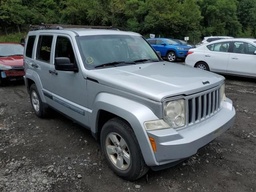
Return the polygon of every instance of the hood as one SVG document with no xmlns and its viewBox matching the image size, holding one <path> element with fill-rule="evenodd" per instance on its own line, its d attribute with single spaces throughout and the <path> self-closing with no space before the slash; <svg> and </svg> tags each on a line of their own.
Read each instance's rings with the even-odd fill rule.
<svg viewBox="0 0 256 192">
<path fill-rule="evenodd" d="M 118 67 L 114 67 L 102 69 L 92 70 L 88 71 L 88 77 L 96 80 L 100 83 L 117 89 L 145 97 L 157 101 L 161 101 L 164 97 L 183 95 L 187 95 L 202 91 L 216 86 L 220 84 L 224 79 L 222 76 L 209 72 L 187 66 L 181 64 L 177 64 L 168 62 L 153 62 L 155 63 L 145 64 L 133 65 Z"/>
<path fill-rule="evenodd" d="M 18 55 L 16 56 L 0 57 L 0 64 L 1 64 L 14 67 L 22 67 L 23 65 L 23 56 Z"/>
</svg>

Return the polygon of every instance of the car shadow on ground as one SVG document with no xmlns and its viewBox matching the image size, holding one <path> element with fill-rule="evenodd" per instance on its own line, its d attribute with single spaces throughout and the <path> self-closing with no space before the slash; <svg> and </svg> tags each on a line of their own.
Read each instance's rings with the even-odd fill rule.
<svg viewBox="0 0 256 192">
<path fill-rule="evenodd" d="M 247 82 L 255 83 L 256 79 L 255 81 L 255 78 L 241 77 L 228 75 L 224 75 L 224 77 L 228 80 L 234 80 L 238 81 Z"/>
<path fill-rule="evenodd" d="M 18 80 L 16 81 L 10 81 L 2 82 L 4 83 L 0 85 L 0 87 L 7 87 L 18 86 L 25 85 L 25 84 L 24 80 Z"/>
</svg>

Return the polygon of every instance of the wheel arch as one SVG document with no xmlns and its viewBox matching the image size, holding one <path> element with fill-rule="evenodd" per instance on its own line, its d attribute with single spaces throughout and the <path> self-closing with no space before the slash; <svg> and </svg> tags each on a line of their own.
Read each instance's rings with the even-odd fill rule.
<svg viewBox="0 0 256 192">
<path fill-rule="evenodd" d="M 106 94 L 102 93 L 101 96 L 97 97 L 95 105 L 93 108 L 92 116 L 90 124 L 91 129 L 92 133 L 97 140 L 99 140 L 100 135 L 103 125 L 109 120 L 115 117 L 119 118 L 126 122 L 130 126 L 133 131 L 138 142 L 144 159 L 147 165 L 155 165 L 157 162 L 151 147 L 146 130 L 144 128 L 144 122 L 150 119 L 157 119 L 153 112 L 147 107 L 141 104 L 123 97 L 109 94 L 105 93 Z M 121 102 L 124 105 L 120 105 Z"/>
<path fill-rule="evenodd" d="M 209 67 L 208 63 L 202 60 L 197 61 L 194 65 L 194 67 L 195 69 L 198 64 L 203 63 L 207 66 L 208 70 L 209 71 L 210 71 L 210 67 Z"/>
<path fill-rule="evenodd" d="M 177 54 L 176 50 L 172 48 L 169 48 L 166 52 L 166 56 L 167 58 L 167 54 L 170 52 L 175 52 L 173 53 Z"/>
<path fill-rule="evenodd" d="M 43 88 L 39 75 L 35 72 L 31 70 L 28 69 L 26 72 L 25 77 L 25 85 L 28 92 L 29 93 L 31 85 L 34 84 L 36 85 L 38 92 L 43 103 L 47 103 L 46 102 L 42 89 L 43 91 Z"/>
</svg>

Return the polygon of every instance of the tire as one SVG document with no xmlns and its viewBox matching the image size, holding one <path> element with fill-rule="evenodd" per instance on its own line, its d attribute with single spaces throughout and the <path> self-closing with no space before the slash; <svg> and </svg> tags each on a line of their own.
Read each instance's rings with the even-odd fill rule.
<svg viewBox="0 0 256 192">
<path fill-rule="evenodd" d="M 175 52 L 171 51 L 167 53 L 166 57 L 168 61 L 173 62 L 177 60 L 177 56 L 176 56 Z"/>
<path fill-rule="evenodd" d="M 210 70 L 208 64 L 204 62 L 198 62 L 197 64 L 196 62 L 195 68 L 197 68 L 208 71 Z"/>
<path fill-rule="evenodd" d="M 30 92 L 29 90 L 30 97 L 30 101 L 33 109 L 35 113 L 38 117 L 43 118 L 47 116 L 46 108 L 44 104 L 41 99 L 35 84 L 32 84 L 30 87 Z"/>
<path fill-rule="evenodd" d="M 3 80 L 0 76 L 0 86 L 3 86 L 4 84 Z"/>
<path fill-rule="evenodd" d="M 5 86 L 6 84 L 6 78 L 3 79 L 1 76 L 1 70 L 0 72 L 0 86 Z"/>
<path fill-rule="evenodd" d="M 130 126 L 124 121 L 119 118 L 114 118 L 106 122 L 103 127 L 100 136 L 101 148 L 109 166 L 115 174 L 127 180 L 133 181 L 140 178 L 148 172 L 148 168 L 145 163 L 140 150 L 139 145 L 136 138 L 134 133 Z"/>
</svg>

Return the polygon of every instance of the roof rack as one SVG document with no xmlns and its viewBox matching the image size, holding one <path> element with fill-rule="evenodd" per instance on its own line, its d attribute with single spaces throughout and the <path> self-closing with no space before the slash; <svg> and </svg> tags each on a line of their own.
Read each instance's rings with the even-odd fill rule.
<svg viewBox="0 0 256 192">
<path fill-rule="evenodd" d="M 29 26 L 30 30 L 36 30 L 53 29 L 58 29 L 58 30 L 66 28 L 78 28 L 95 29 L 109 29 L 118 30 L 120 29 L 110 26 L 98 26 L 82 25 L 71 25 L 55 24 L 45 24 L 43 23 L 39 25 L 31 25 Z"/>
</svg>

